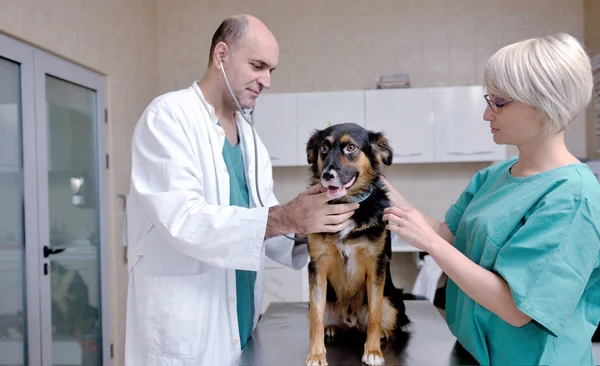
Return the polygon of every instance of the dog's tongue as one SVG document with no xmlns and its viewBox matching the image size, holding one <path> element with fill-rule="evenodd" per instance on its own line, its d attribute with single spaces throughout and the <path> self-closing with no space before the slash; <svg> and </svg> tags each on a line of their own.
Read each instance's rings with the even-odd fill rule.
<svg viewBox="0 0 600 366">
<path fill-rule="evenodd" d="M 351 186 L 354 182 L 356 178 L 356 176 L 351 179 L 351 181 L 345 184 L 341 187 L 333 186 L 329 186 L 327 187 L 328 193 L 329 196 L 335 198 L 341 197 L 341 196 L 345 195 L 346 191 L 347 188 Z"/>
<path fill-rule="evenodd" d="M 343 186 L 343 188 L 347 188 L 351 186 L 354 182 L 356 178 L 356 176 L 353 176 L 353 178 L 348 183 Z"/>
</svg>

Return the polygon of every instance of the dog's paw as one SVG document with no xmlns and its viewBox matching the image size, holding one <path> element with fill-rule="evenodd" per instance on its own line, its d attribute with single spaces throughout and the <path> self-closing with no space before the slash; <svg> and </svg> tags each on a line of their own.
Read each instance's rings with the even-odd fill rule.
<svg viewBox="0 0 600 366">
<path fill-rule="evenodd" d="M 336 331 L 336 327 L 332 325 L 325 327 L 325 335 L 326 339 L 332 340 L 334 338 Z"/>
<path fill-rule="evenodd" d="M 308 356 L 306 360 L 306 365 L 309 366 L 323 366 L 328 365 L 325 354 L 324 352 L 319 353 L 313 352 L 311 352 Z"/>
<path fill-rule="evenodd" d="M 381 351 L 379 350 L 366 350 L 363 355 L 362 358 L 362 362 L 370 366 L 375 366 L 384 365 L 384 359 Z"/>
</svg>

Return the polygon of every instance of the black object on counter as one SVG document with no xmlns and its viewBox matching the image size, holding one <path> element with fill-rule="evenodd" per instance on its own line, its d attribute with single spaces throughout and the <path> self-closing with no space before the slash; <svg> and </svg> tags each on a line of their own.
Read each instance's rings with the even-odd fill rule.
<svg viewBox="0 0 600 366">
<path fill-rule="evenodd" d="M 412 323 L 412 331 L 408 336 L 386 343 L 382 343 L 382 350 L 385 360 L 385 365 L 477 365 L 476 361 L 456 341 L 438 310 L 429 301 L 416 300 L 405 301 L 407 314 Z M 262 317 L 236 364 L 243 365 L 278 366 L 285 365 L 304 365 L 309 349 L 308 303 L 271 303 Z M 354 332 L 345 333 L 337 331 L 333 343 L 326 343 L 328 365 L 361 365 L 365 336 Z"/>
</svg>

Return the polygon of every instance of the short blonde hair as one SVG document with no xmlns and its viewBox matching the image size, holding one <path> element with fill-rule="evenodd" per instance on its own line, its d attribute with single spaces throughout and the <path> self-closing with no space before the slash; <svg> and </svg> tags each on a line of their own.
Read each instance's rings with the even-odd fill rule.
<svg viewBox="0 0 600 366">
<path fill-rule="evenodd" d="M 592 97 L 593 79 L 590 58 L 578 40 L 569 34 L 562 33 L 552 35 L 542 36 L 505 46 L 494 54 L 487 62 L 484 74 L 484 85 L 488 93 L 503 95 L 531 106 L 539 112 L 546 127 L 547 132 L 554 133 L 564 130 L 587 106 Z"/>
</svg>

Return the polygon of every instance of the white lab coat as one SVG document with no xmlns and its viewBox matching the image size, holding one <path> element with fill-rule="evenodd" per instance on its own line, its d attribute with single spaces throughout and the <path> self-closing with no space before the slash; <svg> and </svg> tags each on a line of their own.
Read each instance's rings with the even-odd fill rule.
<svg viewBox="0 0 600 366">
<path fill-rule="evenodd" d="M 258 271 L 255 289 L 255 327 L 262 306 L 264 255 L 286 266 L 299 270 L 308 263 L 307 245 L 298 245 L 283 236 L 264 240 L 268 209 L 260 207 L 255 186 L 254 151 L 251 128 L 238 114 L 237 118 L 252 209 L 229 206 L 229 179 L 222 152 L 225 137 L 224 130 L 218 125 L 214 109 L 206 102 L 198 85 L 194 83 L 189 88 L 168 93 L 153 100 L 143 114 L 134 131 L 132 153 L 132 178 L 127 207 L 128 263 L 129 279 L 126 327 L 125 366 L 228 365 L 241 354 L 237 317 L 235 269 Z M 268 207 L 278 204 L 273 192 L 272 167 L 266 148 L 257 136 L 259 180 L 262 200 Z"/>
</svg>

